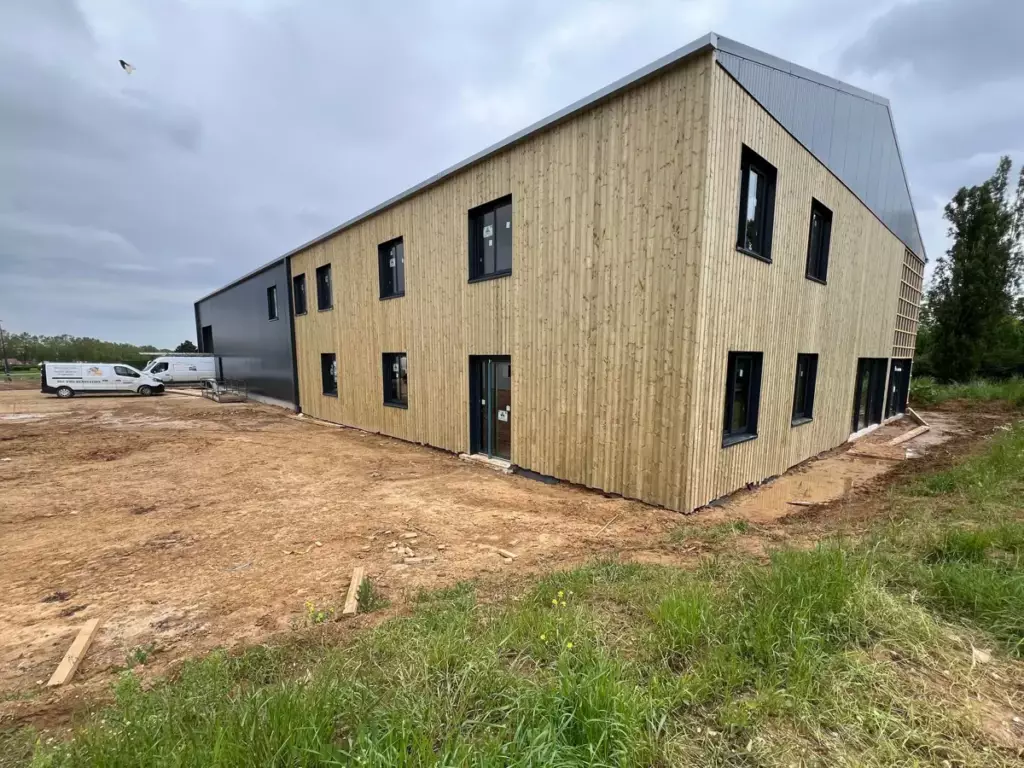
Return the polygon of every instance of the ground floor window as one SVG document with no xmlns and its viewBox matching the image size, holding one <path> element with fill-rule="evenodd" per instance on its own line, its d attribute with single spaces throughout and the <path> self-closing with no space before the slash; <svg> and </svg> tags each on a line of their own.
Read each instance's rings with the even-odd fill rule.
<svg viewBox="0 0 1024 768">
<path fill-rule="evenodd" d="M 728 358 L 723 437 L 723 447 L 757 437 L 758 419 L 763 352 L 730 352 Z"/>
<path fill-rule="evenodd" d="M 384 404 L 390 406 L 408 408 L 407 354 L 403 353 L 383 353 L 382 358 L 383 386 Z"/>
<path fill-rule="evenodd" d="M 338 392 L 337 377 L 337 367 L 336 354 L 332 353 L 321 353 L 321 360 L 322 391 L 324 395 L 337 396 Z"/>
<path fill-rule="evenodd" d="M 852 424 L 852 431 L 857 432 L 875 424 L 881 423 L 883 416 L 887 367 L 887 358 L 859 358 L 855 386 L 854 410 Z"/>
<path fill-rule="evenodd" d="M 818 354 L 798 354 L 797 361 L 794 396 L 791 425 L 795 426 L 813 420 L 813 411 L 818 359 Z"/>
</svg>

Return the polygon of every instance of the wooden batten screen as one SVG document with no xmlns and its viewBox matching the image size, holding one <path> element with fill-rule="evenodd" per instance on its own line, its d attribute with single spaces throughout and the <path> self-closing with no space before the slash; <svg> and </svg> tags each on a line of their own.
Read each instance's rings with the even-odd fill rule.
<svg viewBox="0 0 1024 768">
<path fill-rule="evenodd" d="M 893 358 L 912 358 L 914 354 L 922 295 L 924 264 L 917 256 L 906 249 L 904 259 L 895 327 L 892 355 Z"/>
</svg>

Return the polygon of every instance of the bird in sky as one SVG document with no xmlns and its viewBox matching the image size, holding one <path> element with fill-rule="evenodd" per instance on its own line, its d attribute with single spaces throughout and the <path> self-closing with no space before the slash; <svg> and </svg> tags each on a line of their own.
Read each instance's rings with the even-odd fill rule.
<svg viewBox="0 0 1024 768">
<path fill-rule="evenodd" d="M 135 67 L 129 63 L 122 59 L 119 60 L 120 65 L 125 72 L 130 75 L 134 71 Z"/>
</svg>

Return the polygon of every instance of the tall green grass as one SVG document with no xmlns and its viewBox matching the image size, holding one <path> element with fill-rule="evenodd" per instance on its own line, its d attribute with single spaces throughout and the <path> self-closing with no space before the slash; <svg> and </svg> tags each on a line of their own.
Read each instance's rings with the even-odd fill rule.
<svg viewBox="0 0 1024 768">
<path fill-rule="evenodd" d="M 984 402 L 1005 401 L 1017 407 L 1024 407 L 1024 378 L 1017 377 L 1004 380 L 975 379 L 965 383 L 956 383 L 942 384 L 930 377 L 916 377 L 911 381 L 910 398 L 911 405 L 926 407 L 938 405 L 951 400 L 961 400 L 973 402 Z"/>
</svg>

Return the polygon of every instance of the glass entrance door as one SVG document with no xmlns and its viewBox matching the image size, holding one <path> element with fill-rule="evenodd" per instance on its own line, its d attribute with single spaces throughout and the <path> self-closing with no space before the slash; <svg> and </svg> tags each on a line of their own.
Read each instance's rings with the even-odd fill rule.
<svg viewBox="0 0 1024 768">
<path fill-rule="evenodd" d="M 495 357 L 473 356 L 470 360 L 470 400 L 471 452 L 511 460 L 511 362 L 508 356 Z"/>
<path fill-rule="evenodd" d="M 881 423 L 884 408 L 887 362 L 886 358 L 861 358 L 858 362 L 856 378 L 854 410 L 852 424 L 853 433 L 872 425 Z"/>
</svg>

